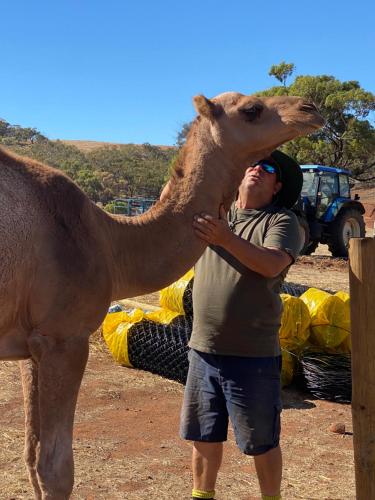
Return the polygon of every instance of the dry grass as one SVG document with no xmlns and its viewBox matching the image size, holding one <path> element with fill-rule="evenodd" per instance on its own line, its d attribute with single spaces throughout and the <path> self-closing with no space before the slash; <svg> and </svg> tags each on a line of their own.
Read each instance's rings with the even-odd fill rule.
<svg viewBox="0 0 375 500">
<path fill-rule="evenodd" d="M 145 372 L 121 367 L 114 363 L 98 331 L 92 337 L 90 344 L 90 356 L 83 382 L 77 409 L 74 438 L 76 476 L 73 500 L 126 500 L 189 498 L 191 483 L 190 460 L 190 445 L 180 441 L 178 434 L 179 413 L 183 392 L 182 385 Z M 294 388 L 287 388 L 284 392 L 283 428 L 281 441 L 284 452 L 283 498 L 290 500 L 296 499 L 315 500 L 331 499 L 350 500 L 355 498 L 354 472 L 350 406 L 316 400 Z M 22 458 L 23 448 L 23 425 L 22 394 L 16 362 L 2 362 L 0 366 L 1 385 L 0 396 L 0 466 L 2 481 L 0 492 L 0 500 L 28 500 L 33 497 Z M 217 500 L 246 500 L 260 498 L 253 462 L 237 450 L 231 430 L 225 448 L 225 456 L 217 487 Z M 290 281 L 331 289 L 345 289 L 347 285 L 347 263 L 323 255 L 319 257 L 302 257 L 292 268 L 288 277 Z M 342 436 L 328 431 L 330 424 L 343 422 L 348 432 Z M 139 302 L 148 302 L 158 306 L 158 293 L 135 298 Z"/>
<path fill-rule="evenodd" d="M 126 145 L 124 144 L 114 143 L 97 141 L 83 140 L 61 140 L 64 144 L 77 147 L 79 149 L 84 153 L 94 151 L 92 150 L 98 149 L 104 147 L 120 147 Z M 163 150 L 174 149 L 174 146 L 165 146 L 161 145 L 159 146 L 155 146 Z"/>
<path fill-rule="evenodd" d="M 76 476 L 73 500 L 127 500 L 189 498 L 191 483 L 190 460 L 190 445 L 180 441 L 178 437 L 178 418 L 183 391 L 182 385 L 145 372 L 121 367 L 114 364 L 107 352 L 91 351 L 79 399 L 76 417 L 74 445 Z M 355 499 L 350 406 L 314 400 L 309 396 L 294 389 L 283 390 L 284 403 L 282 443 L 284 454 L 283 499 L 335 499 L 350 500 Z M 0 368 L 3 383 L 1 393 L 0 470 L 2 474 L 1 499 L 29 500 L 32 496 L 22 459 L 23 439 L 23 419 L 17 365 L 13 363 L 3 363 Z M 225 457 L 217 488 L 217 500 L 244 500 L 259 498 L 253 461 L 237 451 L 232 430 L 225 448 Z M 328 429 L 333 422 L 344 422 L 349 433 L 343 436 L 331 433 Z"/>
</svg>

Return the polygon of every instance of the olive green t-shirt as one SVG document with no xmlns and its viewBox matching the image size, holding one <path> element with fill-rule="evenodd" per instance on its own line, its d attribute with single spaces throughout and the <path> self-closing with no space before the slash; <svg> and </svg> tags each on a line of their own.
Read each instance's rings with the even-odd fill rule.
<svg viewBox="0 0 375 500">
<path fill-rule="evenodd" d="M 281 319 L 282 305 L 279 295 L 281 285 L 287 273 L 287 269 L 275 278 L 267 278 L 249 269 L 221 247 L 217 246 L 209 246 L 196 264 L 193 291 L 193 301 L 194 315 L 192 335 L 189 344 L 191 348 L 208 353 L 253 357 L 261 357 L 276 356 L 280 354 L 279 339 L 278 333 Z M 271 206 L 261 210 L 249 209 L 238 209 L 233 205 L 228 215 L 228 219 L 233 232 L 256 245 L 281 249 L 287 252 L 295 259 L 301 249 L 303 242 L 300 227 L 296 215 L 288 210 Z"/>
</svg>

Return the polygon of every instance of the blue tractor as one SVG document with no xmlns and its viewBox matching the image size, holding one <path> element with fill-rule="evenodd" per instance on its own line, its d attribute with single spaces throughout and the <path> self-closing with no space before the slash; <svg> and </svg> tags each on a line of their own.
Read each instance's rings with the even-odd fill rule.
<svg viewBox="0 0 375 500">
<path fill-rule="evenodd" d="M 133 216 L 142 214 L 148 210 L 157 200 L 153 198 L 132 197 L 134 198 L 118 198 L 114 200 L 113 213 L 125 215 L 129 216 Z"/>
<path fill-rule="evenodd" d="M 331 253 L 335 257 L 348 257 L 348 251 L 349 239 L 353 237 L 365 237 L 365 225 L 363 215 L 365 210 L 357 195 L 353 199 L 351 196 L 349 179 L 351 175 L 350 171 L 338 168 L 316 165 L 301 165 L 304 177 L 301 198 L 294 208 L 299 218 L 305 233 L 305 244 L 301 253 L 307 255 L 314 252 L 319 243 L 327 244 Z"/>
</svg>

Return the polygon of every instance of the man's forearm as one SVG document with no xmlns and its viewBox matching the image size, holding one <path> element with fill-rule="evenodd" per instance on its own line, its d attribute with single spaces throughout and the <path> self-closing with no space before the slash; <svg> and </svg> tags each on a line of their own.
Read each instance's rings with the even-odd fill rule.
<svg viewBox="0 0 375 500">
<path fill-rule="evenodd" d="M 232 236 L 226 240 L 222 246 L 226 250 L 245 266 L 254 271 L 266 277 L 274 277 L 281 273 L 292 261 L 292 258 L 285 252 L 281 250 L 257 246 L 232 233 Z"/>
</svg>

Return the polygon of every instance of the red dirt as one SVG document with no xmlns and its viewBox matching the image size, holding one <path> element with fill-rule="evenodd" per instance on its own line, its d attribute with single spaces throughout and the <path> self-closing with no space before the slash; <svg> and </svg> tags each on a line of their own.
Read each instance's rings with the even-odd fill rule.
<svg viewBox="0 0 375 500">
<path fill-rule="evenodd" d="M 117 366 L 108 353 L 95 351 L 91 353 L 78 404 L 75 427 L 74 448 L 76 467 L 76 478 L 73 499 L 102 500 L 123 499 L 135 500 L 154 499 L 188 499 L 191 485 L 190 462 L 190 445 L 178 439 L 178 420 L 183 388 L 180 384 L 143 372 Z M 354 484 L 350 406 L 315 400 L 295 389 L 285 389 L 283 393 L 284 404 L 282 442 L 285 463 L 283 485 L 283 498 L 326 499 L 354 499 Z M 23 422 L 21 402 L 21 389 L 18 382 L 17 366 L 12 363 L 3 363 L 0 370 L 8 382 L 12 379 L 12 390 L 1 403 L 0 468 L 3 478 L 0 499 L 28 499 L 32 497 L 22 459 L 23 433 Z M 238 452 L 231 431 L 225 452 L 225 458 L 217 487 L 217 500 L 258 498 L 258 488 L 252 460 Z M 333 434 L 328 428 L 335 422 L 343 422 L 349 432 L 344 435 Z"/>
<path fill-rule="evenodd" d="M 97 334 L 91 345 L 90 357 L 79 398 L 75 422 L 74 443 L 76 474 L 73 500 L 98 500 L 189 499 L 191 485 L 190 458 L 190 445 L 180 440 L 178 436 L 179 414 L 183 391 L 183 385 L 145 372 L 117 366 Z M 284 457 L 284 473 L 282 489 L 284 499 L 340 499 L 351 500 L 355 498 L 351 410 L 350 406 L 317 400 L 295 388 L 290 387 L 283 390 L 282 436 L 281 441 Z M 16 362 L 1 362 L 0 367 L 1 385 L 0 393 L 0 473 L 3 480 L 0 489 L 0 500 L 25 500 L 33 497 L 23 462 L 23 425 L 22 394 Z M 259 498 L 259 491 L 252 460 L 238 452 L 230 430 L 224 460 L 217 486 L 217 500 L 241 500 Z M 330 289 L 348 289 L 347 261 L 329 258 L 326 254 L 313 257 L 302 257 L 292 268 L 288 280 Z M 329 431 L 330 426 L 342 422 L 346 427 L 346 433 L 341 435 Z M 157 304 L 157 293 L 137 299 Z"/>
</svg>

